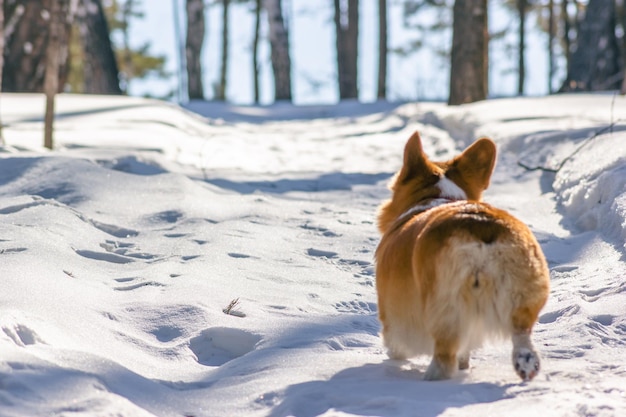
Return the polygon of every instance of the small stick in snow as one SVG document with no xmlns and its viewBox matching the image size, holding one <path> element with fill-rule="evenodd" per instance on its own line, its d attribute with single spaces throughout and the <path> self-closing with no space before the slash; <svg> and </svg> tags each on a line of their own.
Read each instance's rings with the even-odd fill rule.
<svg viewBox="0 0 626 417">
<path fill-rule="evenodd" d="M 236 298 L 231 301 L 227 307 L 222 310 L 225 314 L 234 316 L 239 317 L 246 317 L 245 313 L 235 309 L 239 304 L 239 298 Z"/>
</svg>

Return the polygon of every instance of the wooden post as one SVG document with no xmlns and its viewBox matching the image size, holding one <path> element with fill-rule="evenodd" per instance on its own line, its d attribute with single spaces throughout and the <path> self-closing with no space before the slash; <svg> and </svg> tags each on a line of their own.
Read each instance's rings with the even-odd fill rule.
<svg viewBox="0 0 626 417">
<path fill-rule="evenodd" d="M 51 9 L 49 13 L 50 37 L 48 43 L 46 53 L 46 66 L 44 86 L 44 91 L 46 98 L 46 105 L 44 123 L 44 146 L 49 149 L 53 149 L 53 130 L 54 112 L 55 96 L 59 88 L 59 71 L 61 46 L 61 40 L 63 28 L 63 2 L 66 0 L 51 0 Z"/>
</svg>

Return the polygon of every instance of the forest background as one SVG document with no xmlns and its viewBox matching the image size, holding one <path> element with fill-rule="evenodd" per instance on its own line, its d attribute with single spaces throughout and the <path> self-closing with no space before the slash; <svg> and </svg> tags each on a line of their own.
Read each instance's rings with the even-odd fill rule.
<svg viewBox="0 0 626 417">
<path fill-rule="evenodd" d="M 446 100 L 453 105 L 492 97 L 574 91 L 619 90 L 624 71 L 626 13 L 623 0 L 270 0 L 179 0 L 148 2 L 137 0 L 3 0 L 4 21 L 3 92 L 36 92 L 44 90 L 46 51 L 50 43 L 51 11 L 58 2 L 62 22 L 58 88 L 60 92 L 144 95 L 184 102 L 193 99 L 220 100 L 238 104 L 269 103 L 285 100 L 299 104 L 324 104 L 346 99 L 369 101 L 384 99 L 392 101 Z"/>
</svg>

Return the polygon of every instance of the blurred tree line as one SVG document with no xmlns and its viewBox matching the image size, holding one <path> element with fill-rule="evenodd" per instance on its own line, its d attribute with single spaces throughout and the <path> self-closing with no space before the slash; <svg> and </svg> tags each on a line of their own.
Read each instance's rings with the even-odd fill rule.
<svg viewBox="0 0 626 417">
<path fill-rule="evenodd" d="M 390 47 L 388 37 L 388 0 L 377 0 L 378 16 L 377 27 L 360 27 L 359 0 L 326 0 L 332 9 L 336 43 L 336 83 L 340 99 L 359 99 L 359 33 L 364 30 L 378 32 L 378 54 L 377 97 L 384 100 L 387 95 L 388 58 L 390 54 L 409 54 L 421 48 L 431 48 L 450 64 L 449 104 L 460 104 L 484 99 L 488 97 L 489 43 L 515 32 L 517 40 L 516 51 L 517 93 L 524 94 L 527 62 L 525 58 L 527 25 L 530 18 L 546 34 L 549 68 L 547 76 L 549 92 L 611 90 L 623 88 L 626 51 L 626 0 L 476 0 L 396 0 L 403 8 L 404 24 L 414 30 L 415 38 L 409 44 Z M 130 30 L 133 20 L 142 18 L 144 4 L 137 0 L 0 0 L 2 35 L 2 91 L 23 92 L 44 92 L 46 74 L 47 50 L 52 37 L 52 10 L 58 6 L 62 13 L 58 36 L 57 90 L 78 93 L 125 94 L 133 80 L 150 75 L 166 78 L 165 57 L 152 55 L 149 43 L 137 46 L 130 43 Z M 285 14 L 285 0 L 172 0 L 180 49 L 180 77 L 185 95 L 190 99 L 204 99 L 206 95 L 201 58 L 208 26 L 207 7 L 220 7 L 222 24 L 219 77 L 210 96 L 216 100 L 226 100 L 230 37 L 229 10 L 233 4 L 247 4 L 254 17 L 250 64 L 253 72 L 255 102 L 259 102 L 259 44 L 263 40 L 260 32 L 261 20 L 266 18 L 275 100 L 292 101 L 292 70 L 289 29 L 295 18 Z M 496 1 L 506 7 L 516 23 L 499 33 L 489 32 L 489 5 Z M 565 62 L 565 80 L 555 80 L 556 58 Z M 446 34 L 450 40 L 445 46 L 428 44 L 434 35 Z M 184 13 L 185 31 L 179 29 L 178 12 Z"/>
<path fill-rule="evenodd" d="M 43 92 L 46 63 L 46 50 L 51 37 L 52 21 L 51 17 L 53 8 L 58 4 L 62 10 L 59 57 L 58 84 L 59 91 L 102 94 L 125 94 L 131 80 L 149 75 L 167 77 L 164 67 L 166 60 L 165 56 L 155 56 L 150 53 L 150 44 L 146 43 L 137 47 L 131 46 L 129 39 L 131 20 L 143 17 L 140 1 L 134 0 L 120 1 L 114 0 L 4 0 L 2 9 L 5 25 L 3 31 L 4 46 L 2 80 L 2 91 L 13 92 Z"/>
</svg>

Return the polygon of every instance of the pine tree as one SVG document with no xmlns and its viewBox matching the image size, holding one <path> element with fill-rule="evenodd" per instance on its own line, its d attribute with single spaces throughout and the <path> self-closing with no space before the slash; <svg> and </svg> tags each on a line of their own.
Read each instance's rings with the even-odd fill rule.
<svg viewBox="0 0 626 417">
<path fill-rule="evenodd" d="M 141 9 L 142 3 L 140 0 L 126 0 L 121 8 L 119 0 L 111 0 L 110 5 L 105 10 L 112 34 L 117 31 L 121 32 L 122 38 L 122 45 L 114 44 L 116 54 L 122 80 L 122 92 L 127 93 L 131 82 L 135 79 L 141 79 L 150 76 L 154 76 L 160 78 L 166 78 L 170 75 L 165 71 L 166 57 L 163 55 L 154 55 L 150 53 L 151 42 L 147 41 L 138 47 L 134 47 L 130 45 L 130 27 L 133 19 L 140 19 L 144 17 L 144 13 Z"/>
<path fill-rule="evenodd" d="M 283 16 L 281 0 L 264 0 L 264 4 L 267 11 L 267 15 L 269 24 L 269 36 L 271 52 L 271 60 L 274 77 L 274 82 L 275 100 L 281 100 L 292 101 L 291 72 L 291 61 L 289 47 L 289 34 Z"/>
<path fill-rule="evenodd" d="M 118 65 L 110 40 L 108 23 L 100 0 L 79 0 L 75 20 L 74 29 L 78 29 L 72 40 L 79 43 L 83 48 L 73 49 L 74 57 L 73 62 L 81 66 L 82 72 L 82 92 L 94 94 L 121 94 Z"/>
<path fill-rule="evenodd" d="M 69 50 L 69 73 L 67 79 L 68 90 L 75 93 L 103 93 L 112 94 L 127 93 L 130 81 L 150 76 L 165 78 L 170 76 L 164 69 L 166 61 L 165 56 L 156 56 L 150 53 L 151 42 L 146 42 L 136 48 L 130 45 L 129 31 L 133 19 L 142 19 L 144 15 L 140 9 L 141 3 L 136 0 L 129 0 L 122 5 L 119 0 L 111 0 L 104 3 L 100 0 L 78 0 L 77 15 L 73 27 Z M 121 42 L 115 43 L 111 41 L 116 33 L 121 34 Z M 111 51 L 107 52 L 107 43 L 109 43 Z M 102 8 L 103 14 L 97 9 L 98 5 Z M 86 8 L 91 13 L 86 13 L 82 8 Z M 98 77 L 93 76 L 101 71 Z"/>
<path fill-rule="evenodd" d="M 620 49 L 615 32 L 616 24 L 616 10 L 614 0 L 589 0 L 583 20 L 579 23 L 576 49 L 572 54 L 567 76 L 560 91 L 593 91 L 619 89 L 623 76 L 623 70 L 620 60 Z"/>
<path fill-rule="evenodd" d="M 46 61 L 46 50 L 50 37 L 50 12 L 53 4 L 52 0 L 21 2 L 5 2 L 3 8 L 6 24 L 4 34 L 5 45 L 4 60 L 2 75 L 2 90 L 9 92 L 43 92 Z M 60 60 L 58 89 L 62 92 L 67 76 L 68 50 L 63 50 Z M 63 25 L 67 29 L 60 34 L 63 38 L 60 43 L 66 46 L 69 35 L 69 26 Z M 68 12 L 64 17 L 66 23 L 70 21 L 71 17 Z"/>
<path fill-rule="evenodd" d="M 387 0 L 379 0 L 378 4 L 379 10 L 379 41 L 378 64 L 377 98 L 383 101 L 386 97 L 387 55 L 388 53 L 387 28 Z"/>
<path fill-rule="evenodd" d="M 187 78 L 187 86 L 188 96 L 190 100 L 199 99 L 204 99 L 204 91 L 202 79 L 202 75 L 201 54 L 203 46 L 205 33 L 205 26 L 204 5 L 202 0 L 186 0 L 187 28 L 185 46 L 185 50 Z"/>
<path fill-rule="evenodd" d="M 345 3 L 340 0 L 334 0 L 334 17 L 336 36 L 337 59 L 339 94 L 340 100 L 347 99 L 354 99 L 358 98 L 358 44 L 359 22 L 359 0 L 348 0 Z"/>
<path fill-rule="evenodd" d="M 218 82 L 216 85 L 215 100 L 226 101 L 226 95 L 228 66 L 229 36 L 229 12 L 230 0 L 221 0 L 222 4 L 222 43 L 220 63 L 220 77 Z"/>
<path fill-rule="evenodd" d="M 487 95 L 488 81 L 487 73 L 488 69 L 488 49 L 487 0 L 456 0 L 453 9 L 453 41 L 451 55 L 450 90 L 449 105 L 457 105 L 486 99 Z"/>
</svg>

